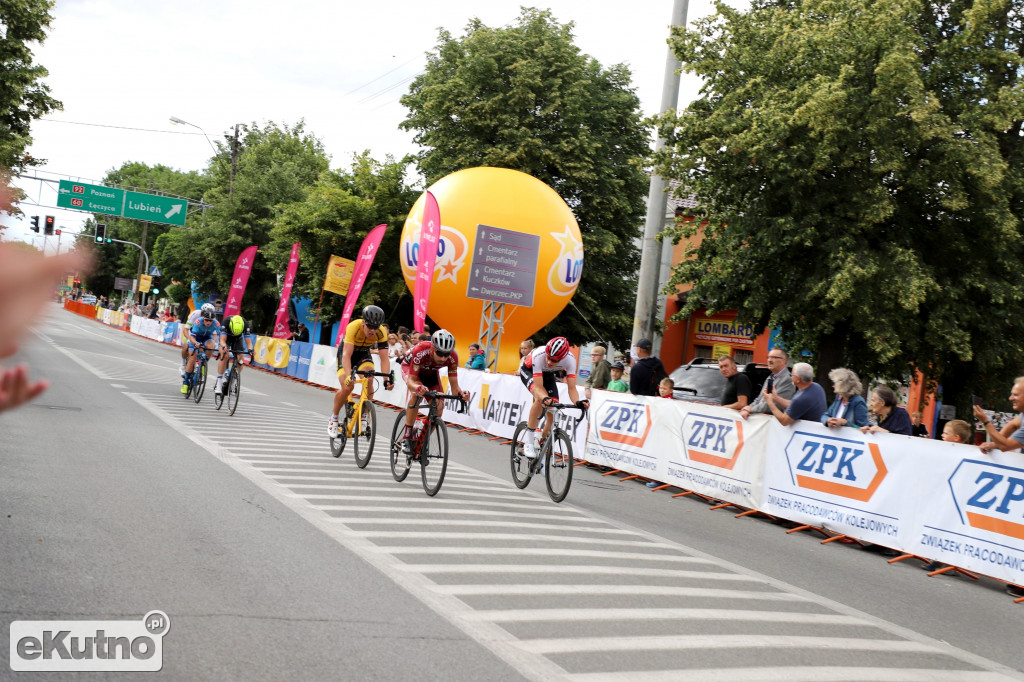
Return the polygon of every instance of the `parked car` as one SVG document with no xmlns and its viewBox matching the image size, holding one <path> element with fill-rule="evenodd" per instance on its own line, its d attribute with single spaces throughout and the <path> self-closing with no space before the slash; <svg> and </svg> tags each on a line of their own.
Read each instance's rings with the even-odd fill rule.
<svg viewBox="0 0 1024 682">
<path fill-rule="evenodd" d="M 695 358 L 689 363 L 679 367 L 669 375 L 675 381 L 674 398 L 686 401 L 720 405 L 722 396 L 726 387 L 726 379 L 719 370 L 717 361 L 706 358 Z M 748 363 L 744 365 L 739 365 L 739 370 L 749 377 L 756 395 L 771 372 L 765 364 Z"/>
</svg>

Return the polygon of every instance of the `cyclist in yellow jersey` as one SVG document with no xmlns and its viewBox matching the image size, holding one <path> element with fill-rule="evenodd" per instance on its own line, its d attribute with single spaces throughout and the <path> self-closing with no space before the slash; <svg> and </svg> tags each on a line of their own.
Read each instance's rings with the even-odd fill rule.
<svg viewBox="0 0 1024 682">
<path fill-rule="evenodd" d="M 362 319 L 352 321 L 346 328 L 344 340 L 338 349 L 338 376 L 341 386 L 334 396 L 332 414 L 327 425 L 330 438 L 337 437 L 339 415 L 354 388 L 353 366 L 357 369 L 373 369 L 371 353 L 376 352 L 380 360 L 380 372 L 390 373 L 390 362 L 387 343 L 387 331 L 382 327 L 384 320 L 384 311 L 377 306 L 371 305 L 363 308 Z M 368 386 L 368 398 L 372 399 L 373 385 L 371 381 Z M 385 388 L 390 391 L 393 387 L 393 382 L 385 381 Z"/>
</svg>

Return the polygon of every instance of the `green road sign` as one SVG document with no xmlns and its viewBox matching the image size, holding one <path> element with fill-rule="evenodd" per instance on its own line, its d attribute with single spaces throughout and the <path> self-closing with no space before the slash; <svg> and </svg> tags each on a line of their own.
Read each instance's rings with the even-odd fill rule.
<svg viewBox="0 0 1024 682">
<path fill-rule="evenodd" d="M 71 209 L 180 226 L 184 226 L 188 204 L 187 200 L 136 192 L 96 185 L 60 180 L 59 185 L 57 206 Z"/>
<path fill-rule="evenodd" d="M 122 215 L 127 218 L 174 225 L 184 226 L 187 210 L 187 200 L 128 191 Z"/>
<path fill-rule="evenodd" d="M 59 184 L 57 207 L 114 215 L 121 215 L 125 196 L 125 190 L 96 185 L 87 184 L 61 180 Z"/>
</svg>

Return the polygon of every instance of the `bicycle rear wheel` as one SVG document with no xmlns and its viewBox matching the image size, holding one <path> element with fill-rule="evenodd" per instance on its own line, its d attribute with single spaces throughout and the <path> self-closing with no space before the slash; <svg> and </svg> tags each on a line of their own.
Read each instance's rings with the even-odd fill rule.
<svg viewBox="0 0 1024 682">
<path fill-rule="evenodd" d="M 390 439 L 389 457 L 392 474 L 395 480 L 399 482 L 404 481 L 410 470 L 408 462 L 402 451 L 402 443 L 404 439 L 406 411 L 403 409 L 398 412 Z"/>
<path fill-rule="evenodd" d="M 515 430 L 512 440 L 510 454 L 510 462 L 513 481 L 518 488 L 522 489 L 528 486 L 532 477 L 532 471 L 530 465 L 530 461 L 525 455 L 523 451 L 523 442 L 524 434 L 529 431 L 527 422 L 523 421 L 518 424 Z"/>
<path fill-rule="evenodd" d="M 574 467 L 574 460 L 572 446 L 568 436 L 563 430 L 556 428 L 551 439 L 551 447 L 545 454 L 545 479 L 549 495 L 554 502 L 560 502 L 565 499 L 571 484 Z"/>
<path fill-rule="evenodd" d="M 359 468 L 365 468 L 368 464 L 372 455 L 376 433 L 376 414 L 374 404 L 366 399 L 361 408 L 362 414 L 361 418 L 355 425 L 353 431 L 353 442 L 355 462 Z"/>
<path fill-rule="evenodd" d="M 240 394 L 240 367 L 236 366 L 231 372 L 229 379 L 228 388 L 225 398 L 228 405 L 228 412 L 229 416 L 233 416 L 237 408 Z"/>
<path fill-rule="evenodd" d="M 196 404 L 200 403 L 204 393 L 207 377 L 207 364 L 205 360 L 201 362 L 199 367 L 196 372 L 195 385 L 193 389 L 193 398 Z"/>
<path fill-rule="evenodd" d="M 448 445 L 447 428 L 439 418 L 428 423 L 427 432 L 424 437 L 420 453 L 420 458 L 422 481 L 425 492 L 429 496 L 434 496 L 440 490 L 446 471 L 448 459 Z"/>
</svg>

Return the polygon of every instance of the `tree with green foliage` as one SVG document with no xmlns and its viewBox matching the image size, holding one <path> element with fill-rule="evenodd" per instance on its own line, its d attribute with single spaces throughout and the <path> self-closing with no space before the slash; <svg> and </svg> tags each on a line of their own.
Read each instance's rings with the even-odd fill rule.
<svg viewBox="0 0 1024 682">
<path fill-rule="evenodd" d="M 52 111 L 62 109 L 62 104 L 51 96 L 49 87 L 41 81 L 49 74 L 43 66 L 33 63 L 32 44 L 44 42 L 46 31 L 53 19 L 51 12 L 54 4 L 53 0 L 0 0 L 0 185 L 8 186 L 11 175 L 16 175 L 30 167 L 39 165 L 45 161 L 31 157 L 25 153 L 32 141 L 30 130 L 31 122 Z M 15 189 L 9 198 L 5 196 L 0 197 L 0 210 L 12 214 L 21 213 L 14 205 L 21 195 L 20 191 Z"/>
<path fill-rule="evenodd" d="M 789 350 L 813 352 L 820 381 L 836 365 L 850 366 L 865 378 L 907 379 L 914 368 L 943 383 L 947 402 L 955 400 L 962 414 L 969 414 L 969 395 L 987 380 L 1019 375 L 1024 328 L 1019 322 L 1024 290 L 1019 268 L 1024 251 L 1020 222 L 1024 205 L 1024 110 L 1022 4 L 1019 0 L 995 2 L 963 0 L 754 0 L 746 13 L 719 4 L 717 14 L 676 33 L 671 41 L 686 69 L 705 79 L 701 95 L 683 111 L 660 117 L 659 126 L 669 143 L 656 161 L 661 174 L 679 179 L 700 198 L 704 215 L 703 237 L 673 273 L 670 285 L 694 283 L 681 317 L 704 305 L 712 312 L 736 308 L 743 322 L 777 328 Z M 696 237 L 699 226 L 689 225 L 676 230 L 675 239 Z"/>
<path fill-rule="evenodd" d="M 199 225 L 186 229 L 167 232 L 157 240 L 157 251 L 162 262 L 166 259 L 174 274 L 181 273 L 185 281 L 195 281 L 203 292 L 226 294 L 229 289 L 237 258 L 244 248 L 254 244 L 260 248 L 249 279 L 242 305 L 242 315 L 254 321 L 254 331 L 266 329 L 271 323 L 279 301 L 278 272 L 268 262 L 267 246 L 272 242 L 271 230 L 279 206 L 304 200 L 307 189 L 313 186 L 328 167 L 328 159 L 321 142 L 306 130 L 303 121 L 293 127 L 268 123 L 262 127 L 255 124 L 247 126 L 237 151 L 237 167 L 231 184 L 220 159 L 229 152 L 223 146 L 211 164 L 214 186 L 205 193 L 203 200 L 212 205 Z"/>
<path fill-rule="evenodd" d="M 385 254 L 398 253 L 399 239 L 408 211 L 420 193 L 406 184 L 406 170 L 410 160 L 395 161 L 390 155 L 384 162 L 377 162 L 366 152 L 354 157 L 350 171 L 328 171 L 322 174 L 315 185 L 307 189 L 303 200 L 281 205 L 273 223 L 267 256 L 270 267 L 281 274 L 285 271 L 293 242 L 301 243 L 299 269 L 292 296 L 306 296 L 317 304 L 329 261 L 331 254 L 354 259 L 368 231 L 385 222 L 388 226 L 379 251 Z M 392 320 L 411 319 L 412 307 L 397 258 L 376 258 L 359 298 L 359 306 L 373 303 L 381 306 Z M 324 296 L 320 319 L 337 319 L 341 314 L 345 299 L 329 292 Z"/>
<path fill-rule="evenodd" d="M 425 73 L 416 78 L 401 101 L 410 111 L 401 128 L 416 131 L 415 141 L 424 148 L 417 161 L 429 184 L 453 172 L 475 166 L 511 168 L 528 174 L 550 185 L 573 210 L 581 230 L 586 258 L 582 279 L 573 301 L 604 339 L 628 347 L 632 326 L 639 256 L 638 245 L 648 181 L 639 161 L 649 152 L 649 142 L 626 65 L 605 68 L 573 44 L 573 23 L 558 24 L 547 10 L 523 9 L 514 25 L 491 29 L 478 20 L 471 21 L 461 39 L 440 30 L 438 46 L 428 57 Z M 537 335 L 564 334 L 578 344 L 595 338 L 594 333 L 578 314 L 568 312 Z"/>
</svg>

